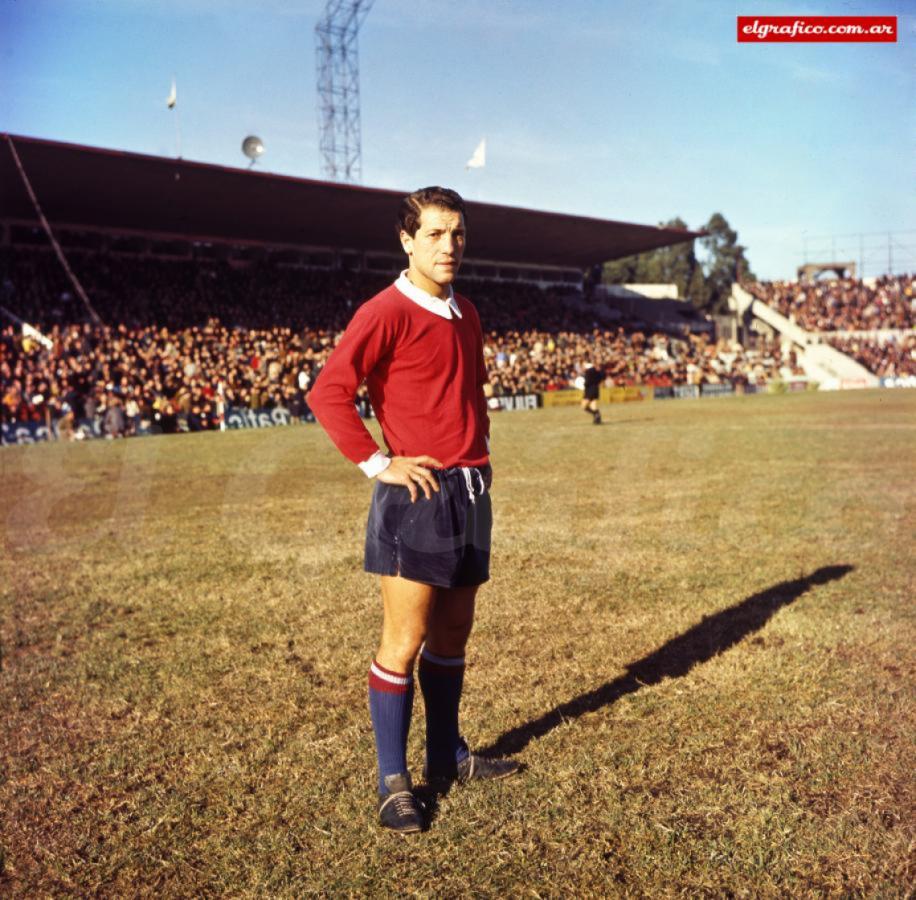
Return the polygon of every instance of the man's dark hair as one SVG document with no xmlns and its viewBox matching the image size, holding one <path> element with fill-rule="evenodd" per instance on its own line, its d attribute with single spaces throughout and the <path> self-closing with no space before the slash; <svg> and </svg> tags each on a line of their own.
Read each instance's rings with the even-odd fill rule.
<svg viewBox="0 0 916 900">
<path fill-rule="evenodd" d="M 399 236 L 402 230 L 414 237 L 419 226 L 422 209 L 430 206 L 439 207 L 461 213 L 466 224 L 467 215 L 464 201 L 458 193 L 452 190 L 438 186 L 432 186 L 415 191 L 404 198 L 401 202 L 398 214 L 397 231 Z"/>
</svg>

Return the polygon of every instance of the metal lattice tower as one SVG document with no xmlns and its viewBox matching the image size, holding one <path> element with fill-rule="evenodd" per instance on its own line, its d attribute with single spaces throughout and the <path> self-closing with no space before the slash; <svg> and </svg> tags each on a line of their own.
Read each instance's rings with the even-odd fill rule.
<svg viewBox="0 0 916 900">
<path fill-rule="evenodd" d="M 330 180 L 358 183 L 361 179 L 361 134 L 359 100 L 359 72 L 357 39 L 359 28 L 374 0 L 328 0 L 322 18 L 315 28 L 316 44 L 321 166 L 323 175 Z"/>
</svg>

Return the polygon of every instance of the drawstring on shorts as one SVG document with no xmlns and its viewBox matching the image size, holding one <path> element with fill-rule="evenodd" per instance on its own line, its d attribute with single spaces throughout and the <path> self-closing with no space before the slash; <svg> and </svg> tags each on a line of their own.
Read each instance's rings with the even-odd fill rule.
<svg viewBox="0 0 916 900">
<path fill-rule="evenodd" d="M 471 472 L 473 472 L 477 475 L 480 482 L 480 493 L 483 494 L 486 490 L 486 485 L 484 481 L 483 476 L 479 469 L 474 467 L 459 467 L 464 477 L 470 501 L 472 504 L 476 504 L 476 499 Z"/>
</svg>

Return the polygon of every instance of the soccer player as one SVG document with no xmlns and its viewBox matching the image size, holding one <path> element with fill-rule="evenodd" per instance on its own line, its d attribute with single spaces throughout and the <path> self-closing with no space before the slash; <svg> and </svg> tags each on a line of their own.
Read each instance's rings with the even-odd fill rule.
<svg viewBox="0 0 916 900">
<path fill-rule="evenodd" d="M 519 767 L 515 761 L 483 758 L 471 752 L 459 731 L 458 712 L 463 683 L 465 647 L 472 627 L 477 588 L 488 579 L 492 516 L 490 498 L 489 421 L 483 387 L 487 383 L 481 326 L 475 306 L 452 289 L 466 246 L 466 214 L 463 199 L 454 191 L 434 186 L 410 194 L 401 202 L 396 229 L 408 261 L 408 267 L 393 284 L 360 306 L 308 395 L 308 404 L 339 450 L 375 481 L 367 524 L 364 569 L 381 576 L 383 623 L 380 645 L 369 671 L 369 702 L 378 758 L 378 812 L 381 825 L 403 834 L 424 828 L 423 811 L 414 794 L 405 756 L 414 695 L 413 665 L 419 654 L 418 677 L 426 712 L 426 778 L 432 783 L 497 778 L 513 774 Z M 382 454 L 355 410 L 354 396 L 364 380 L 390 454 Z"/>
<path fill-rule="evenodd" d="M 600 368 L 594 365 L 594 359 L 585 359 L 586 366 L 583 377 L 584 383 L 584 389 L 582 403 L 582 410 L 592 415 L 593 424 L 599 425 L 602 421 L 598 403 L 601 382 L 604 378 L 603 366 Z"/>
</svg>

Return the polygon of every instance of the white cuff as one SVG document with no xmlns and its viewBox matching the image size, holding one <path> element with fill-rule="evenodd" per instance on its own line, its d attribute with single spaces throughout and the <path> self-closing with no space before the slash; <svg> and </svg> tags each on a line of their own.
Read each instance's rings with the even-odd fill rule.
<svg viewBox="0 0 916 900">
<path fill-rule="evenodd" d="M 490 440 L 489 436 L 485 436 L 485 439 L 487 452 L 489 455 L 490 449 Z"/>
<path fill-rule="evenodd" d="M 358 463 L 360 469 L 364 472 L 367 477 L 372 478 L 376 476 L 387 468 L 392 460 L 379 450 L 374 453 L 370 458 L 365 461 Z"/>
</svg>

